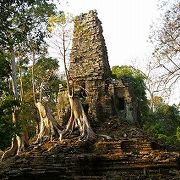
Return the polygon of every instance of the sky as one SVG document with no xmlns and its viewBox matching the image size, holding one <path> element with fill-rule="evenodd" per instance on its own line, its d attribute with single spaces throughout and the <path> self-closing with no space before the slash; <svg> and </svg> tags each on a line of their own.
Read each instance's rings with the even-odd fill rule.
<svg viewBox="0 0 180 180">
<path fill-rule="evenodd" d="M 69 0 L 60 4 L 60 9 L 73 14 L 73 15 L 77 15 L 88 12 L 90 10 L 97 9 L 99 19 L 102 21 L 103 33 L 108 51 L 109 62 L 111 67 L 115 65 L 130 65 L 136 61 L 136 66 L 143 66 L 144 59 L 146 59 L 151 52 L 151 48 L 149 43 L 147 42 L 149 34 L 150 29 L 150 25 L 152 25 L 154 19 L 158 16 L 157 5 L 157 0 L 96 0 Z"/>
</svg>

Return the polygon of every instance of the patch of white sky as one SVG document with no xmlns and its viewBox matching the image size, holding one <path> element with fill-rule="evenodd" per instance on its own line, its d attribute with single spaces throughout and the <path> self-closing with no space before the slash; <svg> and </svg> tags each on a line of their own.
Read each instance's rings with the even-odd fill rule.
<svg viewBox="0 0 180 180">
<path fill-rule="evenodd" d="M 68 1 L 64 1 L 59 5 L 59 9 L 68 12 L 72 13 L 73 15 L 77 15 L 88 12 L 90 10 L 97 9 L 99 19 L 102 21 L 103 33 L 108 51 L 109 62 L 111 67 L 115 65 L 131 65 L 134 61 L 136 66 L 142 65 L 143 63 L 150 53 L 151 49 L 150 44 L 146 41 L 148 41 L 149 31 L 153 21 L 158 15 L 157 6 L 157 0 L 95 0 L 70 0 Z"/>
</svg>

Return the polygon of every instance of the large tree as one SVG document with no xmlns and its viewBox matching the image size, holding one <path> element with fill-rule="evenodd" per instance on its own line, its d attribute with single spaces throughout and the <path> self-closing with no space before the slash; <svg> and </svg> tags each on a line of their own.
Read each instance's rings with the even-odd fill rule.
<svg viewBox="0 0 180 180">
<path fill-rule="evenodd" d="M 163 99 L 164 100 L 168 100 L 170 96 L 171 92 L 172 91 L 170 87 L 168 87 L 166 83 L 163 80 L 162 74 L 159 72 L 162 72 L 162 67 L 159 67 L 158 61 L 157 63 L 154 58 L 149 58 L 151 59 L 147 59 L 147 63 L 144 72 L 145 73 L 147 78 L 145 79 L 145 83 L 147 96 L 149 100 L 149 106 L 152 111 L 153 111 L 156 105 L 157 98 L 161 96 Z"/>
<path fill-rule="evenodd" d="M 12 110 L 15 105 L 17 105 L 15 101 L 13 100 L 12 95 L 11 88 L 10 90 L 8 81 L 11 71 L 10 65 L 8 61 L 7 60 L 7 56 L 4 54 L 0 54 L 0 148 L 3 149 L 9 146 L 11 139 L 16 130 L 14 126 L 13 126 L 11 114 L 12 114 Z"/>
<path fill-rule="evenodd" d="M 61 135 L 61 128 L 54 117 L 54 116 L 51 110 L 47 104 L 43 103 L 45 100 L 49 104 L 52 99 L 52 94 L 53 96 L 55 89 L 57 94 L 59 87 L 57 83 L 53 84 L 55 81 L 59 82 L 57 77 L 56 75 L 56 71 L 59 66 L 57 60 L 52 58 L 40 57 L 37 62 L 33 61 L 32 69 L 31 73 L 32 81 L 32 89 L 34 100 L 34 104 L 38 110 L 40 117 L 40 124 L 39 131 L 37 139 L 35 143 L 41 143 L 45 140 L 49 140 L 51 137 L 51 141 L 54 136 L 56 137 L 60 137 Z M 50 89 L 54 87 L 53 91 L 51 92 L 46 91 Z M 50 85 L 54 85 L 51 88 Z M 45 92 L 45 94 L 42 93 Z M 37 96 L 38 93 L 38 98 Z"/>
<path fill-rule="evenodd" d="M 35 41 L 40 43 L 43 39 L 48 16 L 54 13 L 54 5 L 44 0 L 43 1 L 33 0 L 25 0 L 21 1 L 17 0 L 13 1 L 8 0 L 6 1 L 0 1 L 0 10 L 1 14 L 0 27 L 1 30 L 0 35 L 0 43 L 1 51 L 5 51 L 10 54 L 12 74 L 12 87 L 14 95 L 14 99 L 19 102 L 19 95 L 17 83 L 16 60 L 16 52 L 19 48 L 22 43 L 26 42 L 29 36 Z M 4 153 L 3 158 L 7 157 L 10 155 L 14 155 L 19 153 L 22 149 L 25 141 L 24 134 L 20 135 L 20 136 L 16 134 L 12 141 L 12 145 L 10 149 Z M 18 118 L 17 107 L 14 107 L 12 115 L 13 121 L 17 126 Z"/>
<path fill-rule="evenodd" d="M 162 13 L 162 18 L 158 21 L 157 25 L 153 25 L 152 32 L 151 37 L 150 35 L 151 41 L 154 46 L 154 52 L 153 54 L 159 64 L 159 66 L 164 68 L 164 71 L 161 70 L 162 74 L 162 80 L 168 85 L 166 86 L 171 86 L 180 81 L 180 60 L 179 62 L 180 55 L 180 6 L 180 2 L 175 0 L 176 1 L 171 1 L 167 2 Z"/>
<path fill-rule="evenodd" d="M 78 35 L 82 35 L 79 32 L 82 31 L 82 28 L 76 20 L 76 18 L 72 18 L 71 15 L 67 15 L 61 12 L 59 15 L 50 17 L 49 20 L 49 31 L 55 36 L 56 36 L 56 42 L 54 42 L 54 44 L 58 49 L 58 53 L 59 53 L 64 65 L 65 72 L 67 84 L 67 91 L 69 99 L 71 110 L 71 115 L 65 129 L 63 130 L 61 134 L 61 138 L 66 135 L 72 133 L 75 127 L 79 128 L 80 136 L 80 140 L 92 140 L 95 138 L 95 134 L 92 129 L 88 120 L 80 99 L 78 96 L 75 96 L 74 89 L 73 79 L 69 76 L 68 68 L 67 64 L 69 59 L 68 60 L 69 55 L 71 42 L 72 38 L 72 24 L 74 23 L 75 28 L 77 32 L 75 32 L 80 34 Z M 83 34 L 83 36 L 88 36 L 88 32 L 87 34 Z"/>
<path fill-rule="evenodd" d="M 155 111 L 150 113 L 143 125 L 144 130 L 151 134 L 152 135 L 156 138 L 161 140 L 164 143 L 170 145 L 175 145 L 176 143 L 176 148 L 180 148 L 179 143 L 180 141 L 179 136 L 179 132 L 180 116 L 178 108 L 176 105 L 169 105 L 162 102 L 162 98 L 159 98 L 157 97 L 156 105 L 154 110 Z"/>
</svg>

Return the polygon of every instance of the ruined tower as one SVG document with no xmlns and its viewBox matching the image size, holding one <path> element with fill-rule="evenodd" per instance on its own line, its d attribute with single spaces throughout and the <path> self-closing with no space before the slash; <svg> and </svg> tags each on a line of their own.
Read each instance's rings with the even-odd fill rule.
<svg viewBox="0 0 180 180">
<path fill-rule="evenodd" d="M 104 120 L 111 116 L 116 115 L 124 117 L 132 122 L 136 117 L 136 113 L 135 108 L 133 108 L 134 99 L 132 97 L 132 93 L 130 93 L 130 87 L 128 83 L 125 83 L 121 80 L 117 80 L 113 79 L 111 75 L 111 71 L 108 60 L 107 50 L 104 39 L 103 34 L 101 23 L 97 16 L 97 12 L 92 10 L 87 13 L 82 14 L 76 18 L 75 23 L 73 36 L 72 49 L 70 60 L 69 74 L 71 79 L 72 79 L 74 88 L 76 93 L 81 99 L 86 113 L 89 119 L 93 122 L 99 122 Z M 62 106 L 62 108 L 59 108 L 60 114 L 66 114 L 67 110 L 67 106 Z M 61 101 L 60 99 L 61 104 L 65 104 L 63 99 L 64 93 L 62 92 L 60 93 Z"/>
<path fill-rule="evenodd" d="M 103 34 L 101 23 L 97 16 L 97 11 L 89 11 L 88 13 L 82 14 L 77 17 L 75 24 L 73 42 L 72 47 L 72 51 L 70 59 L 70 63 L 69 76 L 73 79 L 76 91 L 79 91 L 80 96 L 82 95 L 85 100 L 83 101 L 87 114 L 94 119 L 98 119 L 102 116 L 103 108 L 105 112 L 105 107 L 102 107 L 102 96 L 106 95 L 105 88 L 105 82 L 109 79 L 111 75 L 111 71 L 108 60 L 107 50 L 104 39 Z M 84 91 L 85 88 L 88 91 Z"/>
<path fill-rule="evenodd" d="M 105 43 L 104 37 L 103 36 L 103 32 L 101 24 L 101 21 L 98 19 L 96 11 L 89 11 L 88 13 L 82 14 L 76 18 L 75 25 L 73 41 L 71 56 L 70 61 L 70 75 L 74 80 L 75 81 L 82 81 L 101 80 L 105 80 L 110 77 L 111 72 L 108 60 L 107 49 Z"/>
</svg>

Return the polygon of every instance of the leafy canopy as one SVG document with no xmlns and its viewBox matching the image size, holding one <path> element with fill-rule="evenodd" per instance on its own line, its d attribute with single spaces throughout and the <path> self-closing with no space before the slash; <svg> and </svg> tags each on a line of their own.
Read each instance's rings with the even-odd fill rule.
<svg viewBox="0 0 180 180">
<path fill-rule="evenodd" d="M 0 46 L 1 48 L 10 49 L 16 45 L 23 42 L 25 40 L 26 40 L 28 34 L 32 34 L 30 35 L 35 39 L 43 36 L 43 30 L 45 27 L 45 23 L 47 23 L 47 20 L 50 15 L 54 13 L 55 5 L 45 0 L 40 1 L 38 0 L 25 0 L 21 1 L 17 0 L 10 1 L 12 0 L 3 0 L 1 1 L 0 2 L 0 11 L 1 15 L 0 22 Z"/>
</svg>

